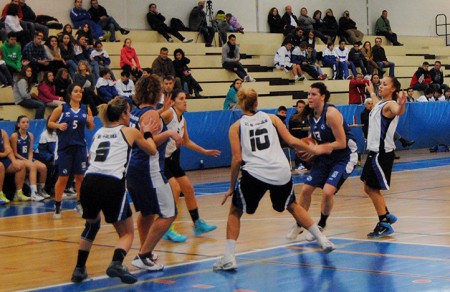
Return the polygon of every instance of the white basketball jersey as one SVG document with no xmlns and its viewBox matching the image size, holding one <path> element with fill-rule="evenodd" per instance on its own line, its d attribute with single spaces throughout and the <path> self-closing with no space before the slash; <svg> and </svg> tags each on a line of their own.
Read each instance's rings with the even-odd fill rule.
<svg viewBox="0 0 450 292">
<path fill-rule="evenodd" d="M 392 119 L 389 119 L 383 116 L 382 111 L 386 104 L 392 102 L 397 102 L 393 100 L 389 100 L 387 101 L 381 101 L 376 104 L 371 111 L 369 115 L 369 123 L 367 143 L 367 149 L 378 153 L 383 151 L 387 153 L 395 150 L 394 135 L 397 127 L 398 121 L 398 116 L 396 116 Z"/>
<path fill-rule="evenodd" d="M 172 106 L 170 109 L 172 112 L 172 120 L 167 124 L 167 128 L 175 131 L 182 137 L 184 136 L 185 126 L 185 120 L 183 115 L 180 116 L 182 117 L 178 120 L 177 114 L 174 108 Z M 167 145 L 166 149 L 165 158 L 167 158 L 171 156 L 173 152 L 175 152 L 177 149 L 175 141 L 171 138 L 170 138 Z"/>
<path fill-rule="evenodd" d="M 128 164 L 131 147 L 126 140 L 121 130 L 123 126 L 121 125 L 113 128 L 101 128 L 95 133 L 92 144 L 90 148 L 90 164 L 86 173 L 95 173 L 112 176 L 121 180 L 125 175 L 126 169 Z"/>
<path fill-rule="evenodd" d="M 246 171 L 254 177 L 264 182 L 274 185 L 283 185 L 287 183 L 291 180 L 291 174 L 288 160 L 281 147 L 276 128 L 273 124 L 268 114 L 260 111 L 252 116 L 243 115 L 240 121 L 240 133 L 242 154 L 243 164 L 242 169 Z"/>
</svg>

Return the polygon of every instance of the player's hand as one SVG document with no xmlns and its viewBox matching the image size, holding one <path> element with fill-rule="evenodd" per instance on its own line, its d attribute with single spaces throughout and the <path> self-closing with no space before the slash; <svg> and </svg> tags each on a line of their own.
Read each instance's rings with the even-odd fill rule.
<svg viewBox="0 0 450 292">
<path fill-rule="evenodd" d="M 177 149 L 181 147 L 183 143 L 183 138 L 176 132 L 174 130 L 171 136 L 171 138 L 175 141 Z"/>
<path fill-rule="evenodd" d="M 221 152 L 222 151 L 217 150 L 213 150 L 215 149 L 211 150 L 208 149 L 205 151 L 205 155 L 209 156 L 213 156 L 216 157 L 220 156 Z"/>
<path fill-rule="evenodd" d="M 61 131 L 65 131 L 66 129 L 67 131 L 68 125 L 67 123 L 60 123 L 59 125 L 58 123 L 58 129 Z"/>
<path fill-rule="evenodd" d="M 406 93 L 404 90 L 401 90 L 401 92 L 398 92 L 397 95 L 397 101 L 399 105 L 403 105 L 407 102 L 407 98 Z"/>
<path fill-rule="evenodd" d="M 224 197 L 221 203 L 221 205 L 224 205 L 228 198 L 228 197 L 232 196 L 233 192 L 233 189 L 228 189 L 226 193 L 225 192 Z"/>
<path fill-rule="evenodd" d="M 152 118 L 142 119 L 140 126 L 140 129 L 142 134 L 146 132 L 156 133 L 160 128 L 160 125 L 159 120 L 156 120 Z"/>
<path fill-rule="evenodd" d="M 374 93 L 374 87 L 372 81 L 369 80 L 368 84 L 366 84 L 366 88 L 369 93 L 370 94 Z"/>
<path fill-rule="evenodd" d="M 330 154 L 333 150 L 333 148 L 330 143 L 326 143 L 326 144 L 313 145 L 312 148 L 312 150 L 313 154 L 317 155 L 326 154 Z"/>
</svg>

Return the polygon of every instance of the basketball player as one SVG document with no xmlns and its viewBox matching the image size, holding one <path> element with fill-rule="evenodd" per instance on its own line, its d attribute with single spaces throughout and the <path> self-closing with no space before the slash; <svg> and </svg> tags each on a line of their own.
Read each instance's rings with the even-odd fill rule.
<svg viewBox="0 0 450 292">
<path fill-rule="evenodd" d="M 100 210 L 104 214 L 106 223 L 112 223 L 119 236 L 119 240 L 114 251 L 112 261 L 106 272 L 109 277 L 118 277 L 125 283 L 131 284 L 137 281 L 136 277 L 129 272 L 123 261 L 132 244 L 134 235 L 134 228 L 132 214 L 127 197 L 125 187 L 125 175 L 132 144 L 138 147 L 148 155 L 154 155 L 157 150 L 151 134 L 151 125 L 147 124 L 142 127 L 143 135 L 136 129 L 126 127 L 130 120 L 130 108 L 125 98 L 117 97 L 108 103 L 100 106 L 100 117 L 105 125 L 95 133 L 92 145 L 90 149 L 90 163 L 81 187 L 81 202 L 83 209 L 83 218 L 86 219 L 85 228 L 81 235 L 76 266 L 71 278 L 72 282 L 80 282 L 87 278 L 86 263 L 89 253 L 101 224 Z"/>
<path fill-rule="evenodd" d="M 310 172 L 306 179 L 301 192 L 299 202 L 304 209 L 309 210 L 311 202 L 311 196 L 314 190 L 318 187 L 323 189 L 321 205 L 321 216 L 318 224 L 320 231 L 323 231 L 334 204 L 334 196 L 345 181 L 349 177 L 358 161 L 357 146 L 350 129 L 345 122 L 341 113 L 333 106 L 328 103 L 330 95 L 325 84 L 321 82 L 316 82 L 311 85 L 308 93 L 308 101 L 309 119 L 311 136 L 321 145 L 329 145 L 334 150 L 329 154 L 316 157 Z M 295 224 L 288 233 L 286 238 L 294 240 L 304 230 L 299 226 Z M 309 233 L 306 236 L 306 240 L 311 241 L 316 238 Z"/>
<path fill-rule="evenodd" d="M 196 200 L 193 186 L 191 182 L 180 165 L 180 156 L 181 150 L 177 148 L 174 140 L 169 140 L 166 150 L 165 157 L 165 163 L 164 167 L 165 175 L 172 187 L 177 203 L 181 192 L 184 194 L 185 202 L 194 225 L 194 232 L 197 236 L 203 233 L 209 232 L 217 228 L 215 225 L 208 225 L 204 220 L 199 217 L 198 205 Z M 176 131 L 183 139 L 183 145 L 193 151 L 206 155 L 218 157 L 221 151 L 205 149 L 189 139 L 187 125 L 183 115 L 187 110 L 187 98 L 185 92 L 176 88 L 171 93 L 172 107 L 162 113 L 161 116 L 168 129 Z M 170 240 L 176 242 L 182 242 L 186 241 L 187 237 L 176 232 L 173 224 L 163 237 L 163 239 Z"/>
<path fill-rule="evenodd" d="M 82 216 L 82 209 L 80 201 L 80 188 L 83 180 L 87 165 L 87 145 L 85 139 L 85 127 L 91 130 L 95 127 L 94 121 L 91 110 L 85 104 L 81 104 L 82 94 L 83 90 L 81 86 L 76 84 L 71 84 L 68 88 L 69 99 L 70 101 L 54 109 L 49 119 L 48 124 L 49 128 L 56 129 L 58 137 L 56 159 L 56 164 L 58 167 L 59 176 L 55 186 L 55 212 L 52 218 L 57 219 L 61 219 L 61 202 L 63 193 L 71 174 L 75 176 L 77 199 L 77 210 Z"/>
<path fill-rule="evenodd" d="M 369 153 L 361 175 L 361 179 L 364 183 L 364 189 L 372 201 L 379 218 L 379 220 L 373 232 L 368 234 L 368 238 L 380 238 L 395 232 L 391 225 L 397 221 L 397 217 L 389 212 L 381 190 L 389 190 L 392 168 L 395 155 L 394 151 L 395 149 L 394 136 L 398 122 L 398 117 L 404 113 L 407 99 L 405 92 L 399 93 L 401 85 L 397 78 L 388 76 L 383 78 L 378 90 L 378 96 L 374 91 L 374 87 L 371 82 L 367 87 L 373 102 L 373 107 L 369 115 L 369 125 L 367 143 L 367 147 Z"/>
<path fill-rule="evenodd" d="M 243 116 L 230 127 L 229 136 L 232 154 L 230 186 L 224 197 L 222 204 L 232 195 L 232 202 L 228 217 L 226 249 L 225 254 L 213 266 L 213 270 L 233 270 L 237 268 L 235 256 L 235 246 L 240 230 L 240 219 L 244 212 L 251 214 L 255 213 L 259 203 L 266 191 L 270 191 L 270 195 L 273 207 L 276 211 L 281 212 L 287 209 L 293 216 L 299 225 L 303 226 L 316 236 L 323 251 L 327 253 L 335 249 L 334 244 L 327 239 L 319 230 L 306 210 L 296 203 L 289 163 L 280 145 L 278 134 L 292 147 L 315 154 L 331 153 L 332 148 L 327 144 L 310 146 L 289 134 L 285 124 L 278 117 L 257 110 L 258 103 L 256 90 L 250 89 L 241 89 L 238 93 L 238 103 L 243 112 Z M 242 176 L 238 181 L 238 175 L 242 168 Z"/>
</svg>

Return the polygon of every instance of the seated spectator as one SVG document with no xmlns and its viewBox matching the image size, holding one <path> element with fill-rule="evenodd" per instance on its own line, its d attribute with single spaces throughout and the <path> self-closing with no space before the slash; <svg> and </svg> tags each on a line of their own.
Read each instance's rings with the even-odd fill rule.
<svg viewBox="0 0 450 292">
<path fill-rule="evenodd" d="M 403 46 L 403 44 L 399 43 L 397 39 L 397 34 L 393 32 L 392 31 L 390 24 L 390 22 L 387 18 L 388 13 L 386 10 L 382 10 L 382 14 L 377 20 L 375 26 L 375 31 L 376 35 L 381 36 L 385 36 L 387 40 L 391 42 L 394 46 Z"/>
<path fill-rule="evenodd" d="M 2 85 L 1 84 L 0 88 L 7 88 L 5 87 L 11 88 L 14 83 L 12 75 L 9 70 L 6 64 L 5 60 L 2 59 L 2 53 L 0 50 L 0 81 Z"/>
<path fill-rule="evenodd" d="M 423 62 L 422 66 L 418 68 L 412 77 L 410 84 L 410 85 L 414 90 L 423 91 L 427 88 L 432 88 L 434 92 L 434 90 L 440 86 L 436 86 L 432 84 L 432 81 L 430 73 L 428 69 L 429 65 L 427 61 Z"/>
<path fill-rule="evenodd" d="M 308 32 L 306 40 L 307 45 L 311 45 L 314 49 L 315 47 L 315 35 L 313 30 L 312 30 Z"/>
<path fill-rule="evenodd" d="M 142 70 L 140 64 L 139 59 L 134 48 L 130 47 L 132 42 L 130 38 L 125 38 L 123 48 L 121 49 L 120 60 L 120 66 L 123 71 L 129 72 L 132 80 L 135 81 L 139 79 L 142 75 Z"/>
<path fill-rule="evenodd" d="M 223 109 L 226 110 L 235 110 L 240 109 L 240 108 L 237 102 L 237 93 L 241 87 L 243 81 L 240 79 L 235 79 L 232 84 L 231 84 L 225 99 Z"/>
<path fill-rule="evenodd" d="M 372 47 L 370 41 L 366 41 L 366 43 L 365 41 L 362 49 L 361 47 L 361 52 L 362 52 L 368 65 L 368 73 L 371 75 L 373 75 L 374 69 L 377 69 L 377 72 L 382 75 L 385 73 L 383 70 L 381 70 L 377 63 L 373 60 Z"/>
<path fill-rule="evenodd" d="M 60 68 L 58 71 L 54 81 L 55 85 L 55 93 L 57 96 L 61 96 L 65 100 L 67 96 L 67 89 L 72 82 L 68 69 L 64 68 Z"/>
<path fill-rule="evenodd" d="M 56 93 L 56 88 L 54 83 L 54 79 L 55 79 L 53 74 L 51 71 L 48 71 L 44 72 L 44 77 L 43 79 L 38 86 L 38 99 L 43 102 L 44 102 L 47 107 L 53 107 L 51 108 L 57 107 L 64 103 L 64 96 L 58 96 Z"/>
<path fill-rule="evenodd" d="M 292 62 L 292 56 L 291 51 L 293 46 L 291 42 L 287 40 L 287 43 L 279 48 L 276 53 L 274 57 L 274 64 L 275 68 L 279 70 L 283 70 L 287 73 L 291 71 L 293 72 L 295 82 L 306 80 L 300 65 Z"/>
<path fill-rule="evenodd" d="M 19 5 L 22 12 L 23 17 L 22 18 L 23 21 L 33 23 L 35 30 L 42 32 L 44 35 L 44 39 L 47 39 L 49 35 L 49 28 L 45 25 L 41 24 L 36 21 L 37 19 L 36 15 L 30 6 L 28 6 L 25 2 L 25 0 L 19 0 Z M 33 33 L 35 32 L 30 31 Z"/>
<path fill-rule="evenodd" d="M 172 61 L 168 56 L 168 50 L 165 46 L 160 49 L 160 53 L 158 57 L 153 61 L 152 66 L 152 72 L 162 78 L 169 75 L 171 76 L 175 76 L 175 69 Z M 181 84 L 181 79 L 176 77 L 175 87 L 179 89 L 182 89 Z"/>
<path fill-rule="evenodd" d="M 129 72 L 126 72 L 122 71 L 120 80 L 119 80 L 115 83 L 115 87 L 117 91 L 119 96 L 126 98 L 129 104 L 133 104 L 133 97 L 135 94 L 135 87 L 134 83 L 131 79 L 130 81 L 130 76 Z"/>
<path fill-rule="evenodd" d="M 292 7 L 289 5 L 288 4 L 285 8 L 285 12 L 282 18 L 282 22 L 284 31 L 283 33 L 285 36 L 287 35 L 299 25 L 297 18 L 292 12 Z"/>
<path fill-rule="evenodd" d="M 329 42 L 327 43 L 327 47 L 322 53 L 322 63 L 324 67 L 328 67 L 332 68 L 333 72 L 333 80 L 340 79 L 338 75 L 339 63 L 339 59 L 335 51 L 334 50 L 334 44 L 333 42 Z"/>
<path fill-rule="evenodd" d="M 272 7 L 268 15 L 268 21 L 270 32 L 271 33 L 283 33 L 283 25 L 280 14 L 279 13 L 277 8 L 276 7 Z"/>
<path fill-rule="evenodd" d="M 214 21 L 218 31 L 219 37 L 219 45 L 222 47 L 225 42 L 226 44 L 227 40 L 227 33 L 229 29 L 229 26 L 226 20 L 225 13 L 223 10 L 218 10 L 215 17 Z"/>
<path fill-rule="evenodd" d="M 445 89 L 444 92 L 444 96 L 446 101 L 450 101 L 450 87 L 449 87 Z"/>
<path fill-rule="evenodd" d="M 23 20 L 23 15 L 22 10 L 20 6 L 19 0 L 11 0 L 10 3 L 6 4 L 3 9 L 1 17 L 1 20 L 4 22 L 6 18 L 8 10 L 11 4 L 16 5 L 18 8 L 17 16 L 18 16 L 22 29 L 29 32 L 30 37 L 29 41 L 35 34 L 35 27 L 34 23 L 26 21 Z M 23 46 L 27 43 L 23 43 L 22 46 Z"/>
<path fill-rule="evenodd" d="M 348 58 L 350 62 L 352 62 L 355 66 L 356 67 L 360 67 L 361 69 L 362 74 L 364 75 L 366 79 L 370 79 L 371 77 L 368 73 L 367 69 L 368 65 L 368 63 L 364 55 L 360 49 L 360 47 L 361 43 L 358 42 L 353 44 L 353 48 L 350 50 Z"/>
<path fill-rule="evenodd" d="M 77 72 L 75 74 L 74 78 L 73 83 L 81 86 L 83 90 L 82 101 L 83 104 L 87 104 L 91 110 L 93 115 L 96 116 L 98 113 L 97 105 L 101 104 L 101 101 L 95 93 L 95 85 L 93 75 L 89 66 L 88 62 L 85 60 L 81 60 L 78 64 Z M 67 95 L 66 97 L 65 97 L 68 102 Z"/>
<path fill-rule="evenodd" d="M 146 68 L 142 68 L 142 77 L 148 76 L 152 74 L 152 69 L 148 67 L 144 67 Z"/>
<path fill-rule="evenodd" d="M 434 95 L 434 100 L 437 101 L 445 101 L 445 95 L 444 97 L 442 89 L 438 88 L 436 90 L 435 88 Z"/>
<path fill-rule="evenodd" d="M 93 61 L 91 61 L 90 56 L 92 50 L 88 44 L 86 42 L 86 38 L 83 34 L 79 34 L 77 38 L 77 42 L 74 46 L 75 61 L 79 64 L 81 61 L 85 61 L 88 63 L 92 70 L 92 75 L 94 83 L 98 80 L 99 76 L 99 66 L 97 62 Z"/>
<path fill-rule="evenodd" d="M 61 41 L 59 45 L 61 56 L 66 64 L 67 67 L 69 71 L 70 76 L 73 78 L 76 70 L 77 68 L 77 62 L 75 56 L 74 46 L 71 40 L 71 36 L 67 33 L 64 33 L 62 36 Z"/>
<path fill-rule="evenodd" d="M 31 67 L 27 66 L 23 66 L 20 74 L 18 80 L 14 84 L 13 90 L 14 102 L 16 104 L 25 107 L 25 108 L 36 109 L 35 119 L 40 119 L 44 118 L 45 108 L 45 104 L 41 101 L 37 99 L 37 95 L 33 92 L 31 92 L 33 85 L 32 77 L 33 75 Z"/>
<path fill-rule="evenodd" d="M 105 40 L 104 32 L 100 26 L 93 21 L 92 20 L 90 15 L 86 10 L 82 8 L 82 0 L 75 0 L 74 7 L 70 12 L 70 17 L 73 23 L 75 28 L 79 29 L 86 23 L 88 23 L 92 30 L 93 38 L 103 41 Z"/>
<path fill-rule="evenodd" d="M 95 40 L 93 36 L 91 28 L 89 24 L 90 23 L 84 23 L 80 29 L 76 32 L 75 37 L 77 39 L 79 39 L 79 36 L 82 35 L 85 37 L 86 43 L 88 45 L 86 45 L 88 49 L 93 49 Z"/>
<path fill-rule="evenodd" d="M 371 81 L 374 87 L 374 93 L 378 96 L 379 87 L 381 83 L 380 76 L 378 74 L 374 73 L 372 76 Z M 366 98 L 370 98 L 370 95 L 366 87 Z"/>
<path fill-rule="evenodd" d="M 413 90 L 410 86 L 407 90 L 407 102 L 415 102 L 415 100 L 413 96 L 414 92 L 414 88 Z"/>
<path fill-rule="evenodd" d="M 194 93 L 195 97 L 199 98 L 201 97 L 200 92 L 204 90 L 202 88 L 192 75 L 192 73 L 188 65 L 190 63 L 190 59 L 186 57 L 184 51 L 181 49 L 176 49 L 174 52 L 174 59 L 173 63 L 176 77 L 180 78 L 183 90 L 191 95 Z"/>
<path fill-rule="evenodd" d="M 323 79 L 325 79 L 328 77 L 327 74 L 323 74 L 322 71 L 320 64 L 317 61 L 317 53 L 313 46 L 309 44 L 307 46 L 307 54 L 306 58 L 308 63 L 313 66 L 314 66 L 317 71 L 320 74 L 318 75 L 323 75 Z"/>
<path fill-rule="evenodd" d="M 368 131 L 369 121 L 369 114 L 373 107 L 373 103 L 372 98 L 366 98 L 364 102 L 365 108 L 361 113 L 360 116 L 362 126 L 363 124 L 362 128 L 364 139 L 367 140 Z"/>
<path fill-rule="evenodd" d="M 230 13 L 225 14 L 226 20 L 229 26 L 229 31 L 231 32 L 235 32 L 244 33 L 244 27 L 238 22 L 237 18 Z"/>
<path fill-rule="evenodd" d="M 99 25 L 103 30 L 108 30 L 110 34 L 109 38 L 110 42 L 120 42 L 116 38 L 115 31 L 120 31 L 122 35 L 127 35 L 130 31 L 121 27 L 113 17 L 108 15 L 106 10 L 103 6 L 99 5 L 97 0 L 91 0 L 91 7 L 88 11 L 91 17 L 92 21 Z"/>
<path fill-rule="evenodd" d="M 440 86 L 438 87 L 444 90 L 449 87 L 448 86 L 447 84 L 444 84 L 444 75 L 441 69 L 441 62 L 439 61 L 435 61 L 434 67 L 430 70 L 430 74 L 432 79 L 432 84 L 436 86 L 434 87 Z"/>
<path fill-rule="evenodd" d="M 338 23 L 335 17 L 331 8 L 330 8 L 326 10 L 325 15 L 323 19 L 323 23 L 321 31 L 323 34 L 330 37 L 332 42 L 334 42 L 338 33 L 339 29 Z"/>
<path fill-rule="evenodd" d="M 315 65 L 309 63 L 307 58 L 308 56 L 307 44 L 306 42 L 302 42 L 299 47 L 295 47 L 293 51 L 292 52 L 292 63 L 297 64 L 299 64 L 302 71 L 307 73 L 315 80 L 322 80 L 326 78 L 326 75 L 320 75 L 317 70 L 315 66 Z"/>
<path fill-rule="evenodd" d="M 420 96 L 417 100 L 417 102 L 434 102 L 434 97 L 433 99 L 434 92 L 432 88 L 429 87 L 424 90 L 424 95 Z"/>
<path fill-rule="evenodd" d="M 214 34 L 215 34 L 214 30 L 211 26 L 207 26 L 206 14 L 204 11 L 205 4 L 205 0 L 200 0 L 197 6 L 194 7 L 190 13 L 189 18 L 189 29 L 192 31 L 196 31 L 202 33 L 207 47 L 211 47 L 211 44 L 214 38 Z"/>
<path fill-rule="evenodd" d="M 340 40 L 339 45 L 339 47 L 334 49 L 334 51 L 338 58 L 338 62 L 339 66 L 337 75 L 339 80 L 341 76 L 343 80 L 344 79 L 349 80 L 351 77 L 348 70 L 350 66 L 350 68 L 354 76 L 356 76 L 356 69 L 353 63 L 354 62 L 352 62 L 348 60 L 349 52 L 345 45 L 345 41 L 344 40 Z"/>
<path fill-rule="evenodd" d="M 65 68 L 66 67 L 66 63 L 64 59 L 62 58 L 61 51 L 59 46 L 57 37 L 55 36 L 50 36 L 45 42 L 44 47 L 46 54 L 46 58 L 49 60 L 50 64 L 49 68 L 52 73 L 53 71 L 53 75 L 56 75 L 57 71 L 61 68 Z"/>
<path fill-rule="evenodd" d="M 32 201 L 41 201 L 50 197 L 45 190 L 45 185 L 47 170 L 45 164 L 33 158 L 34 135 L 28 131 L 29 127 L 29 119 L 24 115 L 20 115 L 17 120 L 15 128 L 15 132 L 11 134 L 10 141 L 12 149 L 16 159 L 23 162 L 28 173 L 29 182 L 31 191 L 30 197 Z M 38 173 L 39 175 L 39 181 L 38 178 Z"/>
<path fill-rule="evenodd" d="M 365 98 L 366 85 L 370 84 L 368 79 L 363 79 L 363 75 L 361 73 L 357 73 L 356 77 L 350 80 L 349 85 L 349 104 L 361 104 L 364 102 Z"/>
<path fill-rule="evenodd" d="M 285 121 L 287 117 L 287 109 L 284 105 L 280 105 L 277 110 L 276 115 L 283 123 L 286 127 L 287 128 L 286 122 Z M 283 140 L 279 134 L 278 135 L 280 143 L 280 144 L 282 148 L 289 147 L 289 145 Z"/>
<path fill-rule="evenodd" d="M 172 43 L 173 41 L 169 34 L 173 35 L 175 37 L 184 43 L 189 43 L 194 40 L 191 38 L 186 38 L 177 31 L 167 26 L 164 22 L 167 19 L 157 10 L 157 6 L 154 2 L 149 5 L 149 11 L 147 14 L 147 21 L 151 28 L 161 34 L 167 41 Z"/>
<path fill-rule="evenodd" d="M 17 44 L 16 41 L 17 40 L 15 32 L 8 33 L 8 37 L 7 41 L 3 42 L 1 49 L 2 53 L 2 57 L 6 64 L 11 76 L 15 73 L 20 73 L 22 66 L 22 55 L 20 45 Z"/>
<path fill-rule="evenodd" d="M 31 199 L 29 197 L 25 196 L 22 190 L 24 184 L 26 173 L 25 165 L 22 161 L 16 160 L 10 144 L 8 135 L 4 129 L 0 129 L 0 183 L 0 205 L 6 204 L 10 202 L 3 191 L 3 185 L 5 173 L 14 173 L 15 175 L 16 192 L 14 196 L 14 201 L 28 201 Z"/>
<path fill-rule="evenodd" d="M 109 66 L 111 64 L 111 60 L 107 51 L 103 49 L 103 45 L 102 42 L 98 41 L 94 44 L 94 48 L 91 52 L 90 54 L 90 58 L 91 64 L 95 62 L 99 69 L 99 70 L 104 69 L 108 69 L 110 72 L 112 80 L 116 80 L 115 76 L 114 75 Z"/>
<path fill-rule="evenodd" d="M 292 44 L 293 47 L 299 46 L 301 43 L 302 42 L 307 40 L 307 36 L 305 36 L 302 28 L 298 27 L 297 26 L 294 30 L 287 34 L 283 41 L 282 45 L 284 46 L 288 42 Z"/>
<path fill-rule="evenodd" d="M 16 4 L 10 3 L 6 12 L 6 16 L 4 21 L 6 32 L 6 33 L 15 32 L 18 42 L 23 46 L 24 46 L 29 42 L 31 41 L 31 31 L 26 29 L 23 29 L 20 22 L 19 15 L 18 17 L 19 6 Z"/>
<path fill-rule="evenodd" d="M 158 104 L 157 105 L 157 110 L 161 113 L 166 110 L 170 108 L 172 104 L 171 95 L 175 85 L 175 77 L 171 75 L 167 75 L 162 78 L 162 93 Z"/>
<path fill-rule="evenodd" d="M 118 92 L 115 87 L 115 83 L 111 78 L 111 74 L 109 69 L 103 68 L 100 72 L 100 77 L 97 82 L 96 84 L 97 94 L 102 103 L 107 103 L 114 98 L 118 96 L 119 96 Z"/>
<path fill-rule="evenodd" d="M 382 42 L 381 38 L 377 37 L 375 40 L 375 45 L 372 49 L 372 53 L 374 62 L 376 62 L 378 66 L 381 71 L 378 72 L 381 78 L 382 78 L 384 73 L 383 69 L 386 67 L 389 67 L 389 76 L 395 76 L 395 63 L 388 61 L 387 57 L 386 56 L 384 48 L 381 46 Z"/>
<path fill-rule="evenodd" d="M 41 134 L 39 138 L 39 143 L 38 147 L 35 151 L 35 158 L 44 163 L 47 168 L 47 175 L 45 185 L 45 189 L 48 194 L 54 196 L 54 187 L 58 177 L 57 166 L 55 166 L 55 153 L 57 141 L 57 136 L 56 131 L 48 127 L 48 122 L 46 128 Z"/>
<path fill-rule="evenodd" d="M 302 31 L 308 32 L 313 31 L 315 36 L 316 36 L 321 39 L 324 44 L 328 43 L 328 39 L 318 30 L 314 30 L 315 19 L 308 16 L 308 11 L 304 6 L 300 11 L 300 17 L 299 15 L 298 20 L 299 26 L 304 30 Z"/>
<path fill-rule="evenodd" d="M 71 24 L 66 24 L 65 26 L 64 24 L 63 30 L 57 34 L 57 36 L 60 42 L 62 41 L 62 38 L 64 34 L 68 34 L 70 37 L 72 44 L 75 44 L 76 40 L 73 34 L 73 29 Z"/>
<path fill-rule="evenodd" d="M 46 55 L 44 47 L 41 43 L 42 41 L 43 35 L 41 32 L 37 32 L 35 36 L 33 41 L 29 42 L 23 49 L 23 61 L 22 63 L 31 67 L 33 73 L 32 77 L 32 81 L 34 84 L 38 84 L 37 76 L 40 71 L 50 71 L 50 63 Z"/>
<path fill-rule="evenodd" d="M 339 19 L 339 32 L 340 36 L 345 38 L 346 40 L 346 44 L 352 44 L 356 42 L 362 42 L 364 35 L 362 32 L 357 29 L 356 24 L 350 17 L 349 11 L 347 10 L 343 12 L 343 16 Z"/>
<path fill-rule="evenodd" d="M 242 79 L 247 82 L 255 82 L 256 80 L 250 76 L 248 74 L 240 62 L 240 56 L 239 47 L 236 42 L 236 35 L 232 34 L 228 36 L 228 41 L 222 48 L 222 67 L 238 75 L 240 79 Z"/>
</svg>

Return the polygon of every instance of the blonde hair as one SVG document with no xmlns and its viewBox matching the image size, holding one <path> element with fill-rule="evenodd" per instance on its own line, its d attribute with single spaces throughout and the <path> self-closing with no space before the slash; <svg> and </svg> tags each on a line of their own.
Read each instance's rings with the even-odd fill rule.
<svg viewBox="0 0 450 292">
<path fill-rule="evenodd" d="M 243 111 L 254 111 L 256 102 L 257 102 L 258 96 L 257 92 L 254 89 L 242 88 L 238 91 L 237 95 L 238 97 L 238 104 Z"/>
<path fill-rule="evenodd" d="M 122 114 L 127 111 L 128 107 L 128 103 L 127 102 L 124 98 L 117 96 L 106 104 L 102 104 L 98 107 L 99 111 L 99 116 L 103 123 L 105 125 L 111 122 L 115 122 L 119 120 L 120 120 Z"/>
</svg>

